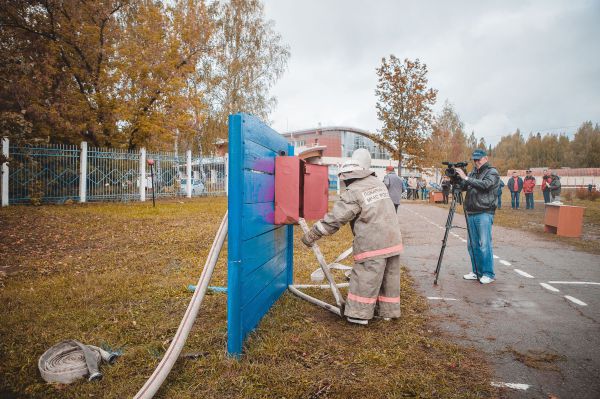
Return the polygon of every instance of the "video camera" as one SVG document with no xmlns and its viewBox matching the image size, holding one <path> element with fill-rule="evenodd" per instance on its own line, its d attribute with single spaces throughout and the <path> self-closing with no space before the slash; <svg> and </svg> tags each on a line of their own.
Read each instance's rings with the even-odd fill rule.
<svg viewBox="0 0 600 399">
<path fill-rule="evenodd" d="M 460 162 L 450 162 L 446 161 L 441 163 L 448 166 L 445 170 L 445 175 L 449 177 L 452 184 L 456 184 L 460 183 L 461 179 L 457 172 L 458 168 L 462 169 L 466 175 L 466 168 L 469 163 L 464 161 Z"/>
</svg>

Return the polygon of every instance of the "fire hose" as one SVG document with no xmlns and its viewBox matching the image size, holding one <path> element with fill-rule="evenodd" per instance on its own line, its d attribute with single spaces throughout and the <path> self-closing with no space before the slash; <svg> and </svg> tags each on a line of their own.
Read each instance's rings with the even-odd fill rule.
<svg viewBox="0 0 600 399">
<path fill-rule="evenodd" d="M 168 375 L 179 356 L 195 320 L 206 292 L 221 249 L 227 235 L 228 225 L 228 213 L 226 212 L 220 226 L 208 255 L 206 262 L 200 277 L 196 289 L 184 316 L 172 341 L 161 361 L 152 374 L 135 396 L 134 399 L 149 399 L 154 396 Z"/>
<path fill-rule="evenodd" d="M 108 352 L 96 346 L 82 344 L 81 342 L 74 340 L 68 340 L 59 343 L 48 349 L 38 360 L 38 367 L 42 377 L 46 382 L 53 383 L 69 384 L 87 375 L 89 381 L 98 380 L 103 377 L 98 368 L 102 360 L 110 364 L 116 360 L 118 354 Z"/>
</svg>

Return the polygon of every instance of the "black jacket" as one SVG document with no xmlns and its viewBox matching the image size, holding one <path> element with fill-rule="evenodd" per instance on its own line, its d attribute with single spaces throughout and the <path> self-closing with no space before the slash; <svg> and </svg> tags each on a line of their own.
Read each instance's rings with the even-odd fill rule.
<svg viewBox="0 0 600 399">
<path fill-rule="evenodd" d="M 497 195 L 500 182 L 500 178 L 496 169 L 486 163 L 478 169 L 473 169 L 468 176 L 468 180 L 463 180 L 461 187 L 466 193 L 465 204 L 465 208 L 468 214 L 485 213 L 495 213 L 498 195 Z"/>
<path fill-rule="evenodd" d="M 523 182 L 522 178 L 517 176 L 517 178 L 518 190 L 514 190 L 514 177 L 510 177 L 507 182 L 506 184 L 508 187 L 510 192 L 521 192 L 523 188 Z"/>
<path fill-rule="evenodd" d="M 451 183 L 449 181 L 445 180 L 441 183 L 442 191 L 447 194 L 450 192 L 451 187 Z"/>
<path fill-rule="evenodd" d="M 560 177 L 557 175 L 553 173 L 551 176 L 552 180 L 550 184 L 549 183 L 549 188 L 553 196 L 554 195 L 560 195 L 561 191 L 561 186 Z"/>
</svg>

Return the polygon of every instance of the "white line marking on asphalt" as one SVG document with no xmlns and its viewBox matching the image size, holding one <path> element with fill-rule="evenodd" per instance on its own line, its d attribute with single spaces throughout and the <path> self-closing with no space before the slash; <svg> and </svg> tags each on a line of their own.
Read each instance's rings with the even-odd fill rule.
<svg viewBox="0 0 600 399">
<path fill-rule="evenodd" d="M 499 262 L 504 265 L 507 266 L 511 266 L 511 263 L 507 261 L 504 260 L 500 260 Z"/>
<path fill-rule="evenodd" d="M 554 287 L 549 284 L 545 283 L 540 283 L 540 285 L 546 289 L 547 289 L 554 292 L 560 292 L 560 290 Z"/>
<path fill-rule="evenodd" d="M 588 305 L 584 302 L 578 299 L 568 295 L 563 296 L 570 301 L 581 306 L 586 306 Z"/>
<path fill-rule="evenodd" d="M 441 297 L 427 297 L 427 299 L 434 300 L 444 300 L 451 301 L 455 301 L 458 299 L 453 298 Z"/>
<path fill-rule="evenodd" d="M 462 238 L 459 239 L 464 243 L 468 243 L 466 242 L 468 241 Z"/>
<path fill-rule="evenodd" d="M 499 257 L 497 255 L 493 255 L 494 260 L 495 259 L 499 259 Z"/>
<path fill-rule="evenodd" d="M 513 269 L 514 271 L 523 276 L 529 278 L 533 278 L 535 277 L 519 269 L 515 269 L 517 268 Z"/>
<path fill-rule="evenodd" d="M 600 283 L 596 282 L 585 282 L 567 281 L 549 281 L 549 283 L 556 284 L 568 284 L 587 285 L 600 285 Z"/>
<path fill-rule="evenodd" d="M 504 387 L 517 390 L 522 390 L 524 391 L 526 390 L 531 386 L 527 384 L 515 383 L 495 382 L 491 382 L 492 386 L 501 388 Z"/>
</svg>

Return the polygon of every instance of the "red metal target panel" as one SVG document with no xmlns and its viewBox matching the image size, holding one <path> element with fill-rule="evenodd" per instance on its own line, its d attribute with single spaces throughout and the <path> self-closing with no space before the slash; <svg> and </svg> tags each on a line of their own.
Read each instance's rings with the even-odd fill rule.
<svg viewBox="0 0 600 399">
<path fill-rule="evenodd" d="M 305 166 L 304 180 L 303 201 L 303 208 L 304 218 L 308 220 L 319 220 L 327 213 L 328 207 L 328 189 L 329 185 L 328 176 L 328 167 L 324 165 L 307 164 Z"/>
<path fill-rule="evenodd" d="M 302 198 L 300 194 L 302 181 L 301 177 L 302 173 L 302 163 L 297 156 L 280 156 L 275 159 L 275 209 L 274 224 L 292 224 L 297 223 L 301 214 Z"/>
</svg>

